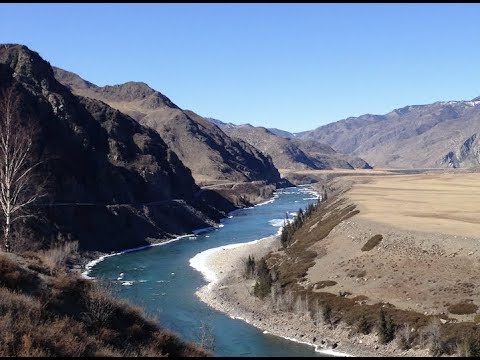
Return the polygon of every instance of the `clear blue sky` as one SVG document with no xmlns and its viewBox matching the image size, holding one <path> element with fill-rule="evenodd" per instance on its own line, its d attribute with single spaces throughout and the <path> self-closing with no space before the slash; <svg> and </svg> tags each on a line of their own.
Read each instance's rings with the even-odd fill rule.
<svg viewBox="0 0 480 360">
<path fill-rule="evenodd" d="M 344 118 L 368 113 L 381 114 L 402 106 L 446 100 L 465 100 L 480 95 L 480 4 L 201 4 L 0 4 L 0 43 L 24 43 L 54 65 L 69 70 L 98 85 L 111 85 L 129 81 L 143 81 L 163 93 L 179 106 L 226 122 L 245 123 L 294 131 L 303 131 Z"/>
</svg>

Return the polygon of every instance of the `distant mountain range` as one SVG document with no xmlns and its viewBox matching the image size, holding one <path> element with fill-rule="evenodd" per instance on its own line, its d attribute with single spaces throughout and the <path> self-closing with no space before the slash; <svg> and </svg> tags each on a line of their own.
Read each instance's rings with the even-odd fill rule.
<svg viewBox="0 0 480 360">
<path fill-rule="evenodd" d="M 358 168 L 367 169 L 371 168 L 369 164 L 359 157 L 346 156 L 337 152 L 327 145 L 317 141 L 296 139 L 296 134 L 274 128 L 256 127 L 250 124 L 245 124 L 237 125 L 230 123 L 226 123 L 216 119 L 205 118 L 219 127 L 227 134 L 233 138 L 240 139 L 252 145 L 271 157 L 275 165 L 278 169 L 301 170 L 316 170 L 340 168 L 343 169 L 353 169 Z"/>
<path fill-rule="evenodd" d="M 317 141 L 285 138 L 274 134 L 271 130 L 261 127 L 256 127 L 240 126 L 224 128 L 224 131 L 233 138 L 239 138 L 251 144 L 263 152 L 271 156 L 276 167 L 280 169 L 301 170 L 315 170 L 339 168 L 343 169 L 366 168 L 371 168 L 366 162 L 361 159 L 338 153 L 331 147 Z"/>
<path fill-rule="evenodd" d="M 480 147 L 479 143 L 480 121 L 480 96 L 471 100 L 463 101 L 445 101 L 422 105 L 414 105 L 396 109 L 384 115 L 376 115 L 368 114 L 357 117 L 352 117 L 325 125 L 309 131 L 294 133 L 273 128 L 266 129 L 271 133 L 288 139 L 313 141 L 328 145 L 339 152 L 364 159 L 372 166 L 386 168 L 475 168 L 480 166 Z M 237 133 L 239 138 L 251 137 L 254 145 L 253 134 L 247 135 L 254 127 L 249 124 L 237 125 L 219 122 L 218 126 L 223 127 L 228 134 Z M 301 160 L 295 166 L 291 164 L 288 166 L 295 168 L 311 167 L 311 163 L 302 156 L 298 156 L 299 151 L 289 151 L 287 155 Z M 289 164 L 285 159 L 276 163 L 278 168 Z M 353 168 L 362 167 L 361 163 L 355 165 L 354 161 Z M 259 136 L 270 136 L 257 131 Z M 305 142 L 301 149 L 305 150 Z"/>
<path fill-rule="evenodd" d="M 374 115 L 368 114 L 357 117 L 352 117 L 322 126 L 314 130 L 298 133 L 297 138 L 319 141 L 328 144 L 338 151 L 356 156 L 360 156 L 375 167 L 396 168 L 463 168 L 478 167 L 480 163 L 480 147 L 479 143 L 480 121 L 480 97 L 467 101 L 446 101 L 423 105 L 413 105 L 394 110 L 384 115 Z"/>
</svg>

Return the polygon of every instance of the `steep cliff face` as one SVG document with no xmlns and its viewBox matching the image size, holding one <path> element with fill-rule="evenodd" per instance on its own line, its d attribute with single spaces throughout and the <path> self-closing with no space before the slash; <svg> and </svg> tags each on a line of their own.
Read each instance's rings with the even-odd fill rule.
<svg viewBox="0 0 480 360">
<path fill-rule="evenodd" d="M 264 181 L 271 184 L 280 183 L 280 176 L 271 159 L 251 145 L 240 140 L 231 138 L 217 126 L 192 111 L 181 109 L 166 96 L 151 88 L 147 84 L 139 82 L 129 82 L 119 85 L 99 87 L 82 79 L 77 75 L 61 69 L 55 68 L 55 74 L 58 80 L 67 86 L 76 94 L 100 100 L 121 111 L 131 116 L 140 123 L 156 130 L 168 145 L 191 171 L 198 184 L 210 184 L 220 181 L 227 182 Z"/>
<path fill-rule="evenodd" d="M 162 238 L 189 231 L 195 228 L 210 225 L 233 206 L 224 202 L 220 210 L 206 203 L 204 196 L 197 196 L 199 189 L 189 171 L 154 130 L 146 128 L 128 116 L 97 100 L 74 96 L 66 87 L 56 81 L 52 67 L 36 53 L 21 45 L 1 45 L 0 50 L 0 71 L 2 79 L 0 88 L 14 87 L 21 96 L 23 115 L 38 127 L 39 131 L 34 140 L 35 148 L 34 156 L 46 160 L 40 170 L 49 182 L 49 202 L 62 205 L 45 205 L 41 207 L 48 221 L 35 225 L 46 238 L 59 231 L 80 240 L 80 246 L 89 250 L 113 250 L 146 244 L 145 238 Z"/>
</svg>

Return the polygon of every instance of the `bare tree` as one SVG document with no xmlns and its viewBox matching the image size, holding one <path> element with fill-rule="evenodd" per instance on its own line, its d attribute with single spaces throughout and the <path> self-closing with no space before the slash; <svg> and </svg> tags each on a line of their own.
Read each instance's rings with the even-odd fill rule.
<svg viewBox="0 0 480 360">
<path fill-rule="evenodd" d="M 35 131 L 31 122 L 21 121 L 20 110 L 20 95 L 11 87 L 0 92 L 0 198 L 1 214 L 4 219 L 3 227 L 4 239 L 3 247 L 6 252 L 11 252 L 12 225 L 17 221 L 34 215 L 30 208 L 32 204 L 44 195 L 43 187 L 36 183 L 35 169 L 41 162 L 32 160 L 32 141 Z"/>
</svg>

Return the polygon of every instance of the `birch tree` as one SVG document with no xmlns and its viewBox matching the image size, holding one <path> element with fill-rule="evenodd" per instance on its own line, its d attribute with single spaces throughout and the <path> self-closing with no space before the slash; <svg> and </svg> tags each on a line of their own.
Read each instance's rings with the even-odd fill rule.
<svg viewBox="0 0 480 360">
<path fill-rule="evenodd" d="M 35 168 L 41 163 L 32 161 L 32 142 L 34 134 L 34 129 L 31 123 L 27 121 L 21 121 L 20 110 L 21 103 L 18 93 L 11 87 L 0 92 L 0 198 L 1 214 L 3 218 L 3 250 L 11 252 L 12 225 L 21 219 L 30 217 L 34 215 L 29 207 L 43 195 L 43 187 L 36 183 Z"/>
</svg>

